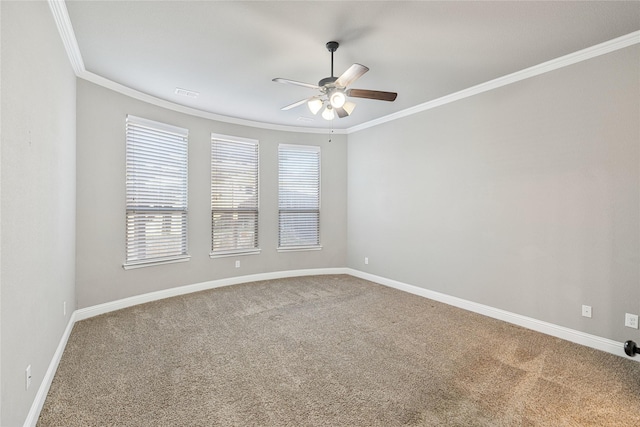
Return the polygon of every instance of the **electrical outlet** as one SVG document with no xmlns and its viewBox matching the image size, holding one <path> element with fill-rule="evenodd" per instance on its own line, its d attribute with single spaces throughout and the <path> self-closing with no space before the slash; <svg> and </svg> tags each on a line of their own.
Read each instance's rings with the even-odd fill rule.
<svg viewBox="0 0 640 427">
<path fill-rule="evenodd" d="M 627 313 L 625 315 L 625 326 L 631 328 L 638 329 L 638 315 Z"/>
<path fill-rule="evenodd" d="M 31 384 L 32 375 L 31 374 L 31 365 L 28 365 L 25 371 L 25 390 L 28 390 Z"/>
<path fill-rule="evenodd" d="M 582 316 L 584 317 L 591 318 L 592 316 L 592 307 L 587 305 L 582 305 Z"/>
<path fill-rule="evenodd" d="M 368 265 L 369 262 L 368 257 L 365 257 L 364 260 L 364 264 L 367 265 Z"/>
<path fill-rule="evenodd" d="M 63 316 L 67 317 L 66 316 L 67 310 L 66 304 L 66 301 L 64 302 L 63 303 Z"/>
<path fill-rule="evenodd" d="M 241 261 L 237 260 L 235 262 L 235 268 L 239 268 L 240 266 L 240 262 Z"/>
</svg>

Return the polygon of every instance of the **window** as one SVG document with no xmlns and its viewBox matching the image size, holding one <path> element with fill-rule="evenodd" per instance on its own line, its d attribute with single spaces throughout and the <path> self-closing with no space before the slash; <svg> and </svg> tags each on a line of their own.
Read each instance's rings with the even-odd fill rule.
<svg viewBox="0 0 640 427">
<path fill-rule="evenodd" d="M 279 177 L 279 250 L 320 249 L 319 229 L 320 209 L 320 147 L 314 146 L 290 145 L 281 144 L 278 151 Z"/>
<path fill-rule="evenodd" d="M 188 139 L 188 130 L 128 115 L 126 122 L 126 256 L 125 269 L 168 262 L 186 261 L 190 258 L 187 252 L 187 189 L 188 173 L 187 169 Z"/>
<path fill-rule="evenodd" d="M 212 134 L 211 149 L 211 220 L 212 224 L 211 257 L 240 254 L 258 253 L 258 178 L 259 174 L 258 141 Z"/>
</svg>

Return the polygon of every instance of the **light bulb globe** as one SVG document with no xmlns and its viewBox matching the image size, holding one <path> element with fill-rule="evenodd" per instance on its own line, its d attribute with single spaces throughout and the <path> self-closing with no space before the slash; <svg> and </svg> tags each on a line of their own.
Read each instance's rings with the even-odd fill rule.
<svg viewBox="0 0 640 427">
<path fill-rule="evenodd" d="M 339 91 L 335 91 L 331 94 L 330 98 L 330 102 L 333 108 L 342 108 L 346 101 L 346 97 L 344 93 Z"/>
<path fill-rule="evenodd" d="M 324 103 L 323 103 L 322 99 L 318 98 L 314 98 L 310 100 L 309 100 L 307 104 L 310 111 L 315 115 L 319 112 L 322 107 Z"/>
<path fill-rule="evenodd" d="M 322 117 L 326 120 L 333 120 L 335 116 L 335 114 L 333 110 L 330 105 L 326 107 L 322 114 Z"/>
</svg>

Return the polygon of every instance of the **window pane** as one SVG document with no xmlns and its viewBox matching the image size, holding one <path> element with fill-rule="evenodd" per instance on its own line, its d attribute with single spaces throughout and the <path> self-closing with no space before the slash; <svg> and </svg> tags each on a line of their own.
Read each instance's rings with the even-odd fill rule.
<svg viewBox="0 0 640 427">
<path fill-rule="evenodd" d="M 319 246 L 320 172 L 320 148 L 313 146 L 302 146 L 280 145 L 279 150 L 279 248 Z"/>
<path fill-rule="evenodd" d="M 252 249 L 257 248 L 258 238 L 258 213 L 255 211 L 212 211 L 212 221 L 214 233 L 212 235 L 212 252 L 217 252 L 234 251 L 242 249 Z"/>
<path fill-rule="evenodd" d="M 132 116 L 127 116 L 126 128 L 126 264 L 162 261 L 187 256 L 187 195 L 188 173 L 187 166 L 188 144 L 188 130 Z"/>
<path fill-rule="evenodd" d="M 152 259 L 160 259 L 170 258 L 178 254 L 186 254 L 186 239 L 182 239 L 187 230 L 187 212 L 158 212 L 154 213 L 142 212 L 127 212 L 127 262 L 137 262 Z"/>
<path fill-rule="evenodd" d="M 319 245 L 319 212 L 286 211 L 280 210 L 279 219 L 279 247 L 314 246 Z"/>
<path fill-rule="evenodd" d="M 211 192 L 212 242 L 211 251 L 212 255 L 228 253 L 235 253 L 256 250 L 258 246 L 258 178 L 259 174 L 258 151 L 258 141 L 252 141 L 236 140 L 230 137 L 222 139 L 212 134 L 211 151 Z"/>
</svg>

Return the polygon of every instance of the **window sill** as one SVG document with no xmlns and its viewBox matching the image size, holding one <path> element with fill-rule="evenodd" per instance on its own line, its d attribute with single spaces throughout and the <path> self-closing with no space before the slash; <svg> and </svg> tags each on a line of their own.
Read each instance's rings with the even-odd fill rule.
<svg viewBox="0 0 640 427">
<path fill-rule="evenodd" d="M 123 264 L 123 268 L 126 270 L 141 268 L 174 263 L 185 262 L 189 261 L 191 257 L 187 255 L 187 256 L 158 260 L 141 261 L 134 263 L 127 263 Z"/>
<path fill-rule="evenodd" d="M 307 246 L 285 247 L 278 247 L 277 250 L 279 252 L 284 252 L 305 251 L 313 251 L 322 250 L 322 246 L 318 245 L 319 246 Z"/>
<path fill-rule="evenodd" d="M 256 255 L 261 253 L 261 249 L 251 249 L 253 250 L 239 251 L 224 252 L 214 253 L 210 253 L 209 255 L 211 259 L 220 258 L 240 256 L 251 255 Z"/>
</svg>

